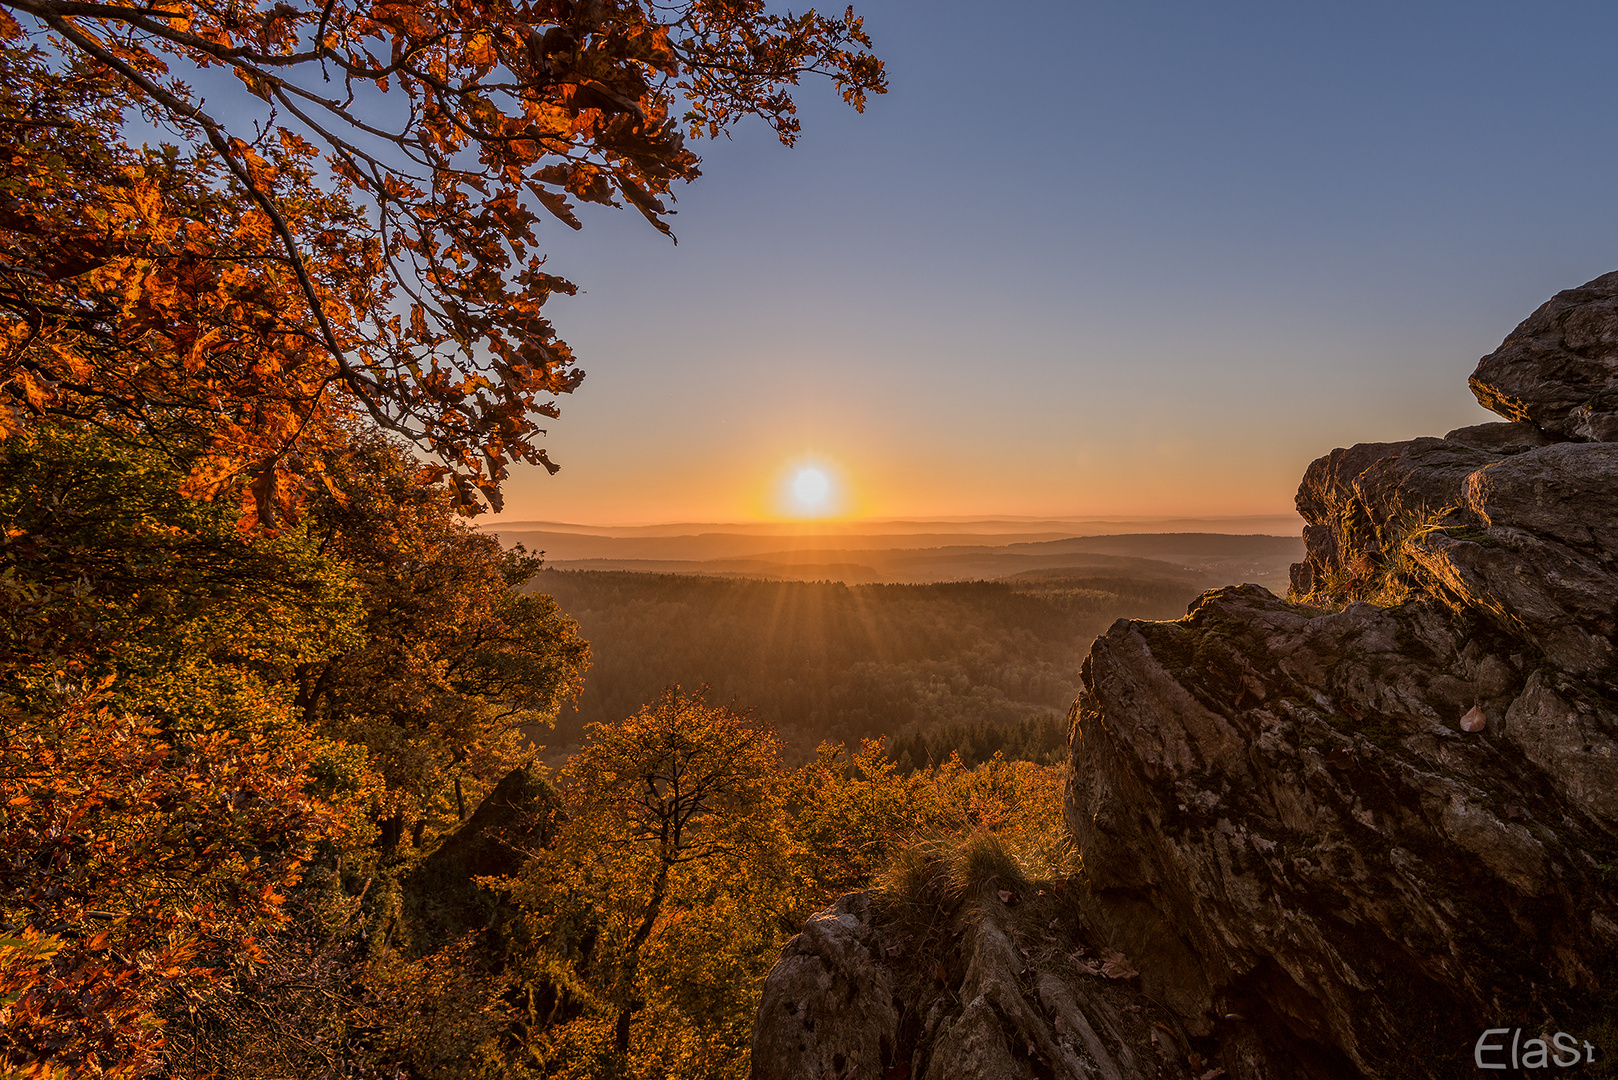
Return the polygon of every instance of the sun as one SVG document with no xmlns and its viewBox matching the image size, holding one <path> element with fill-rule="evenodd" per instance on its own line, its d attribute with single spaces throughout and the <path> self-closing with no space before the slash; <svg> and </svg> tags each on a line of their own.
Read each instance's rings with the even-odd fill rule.
<svg viewBox="0 0 1618 1080">
<path fill-rule="evenodd" d="M 819 468 L 807 467 L 799 470 L 794 477 L 791 485 L 793 497 L 799 506 L 806 511 L 823 511 L 826 507 L 831 489 L 831 481 Z"/>
<path fill-rule="evenodd" d="M 784 464 L 772 483 L 770 501 L 773 513 L 782 517 L 801 520 L 837 518 L 847 514 L 851 494 L 842 468 L 820 455 Z"/>
</svg>

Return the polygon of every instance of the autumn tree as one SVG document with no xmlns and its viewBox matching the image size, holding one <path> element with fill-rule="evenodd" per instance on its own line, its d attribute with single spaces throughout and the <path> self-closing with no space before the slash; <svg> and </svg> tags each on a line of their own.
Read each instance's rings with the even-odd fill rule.
<svg viewBox="0 0 1618 1080">
<path fill-rule="evenodd" d="M 510 552 L 460 522 L 443 487 L 421 486 L 401 449 L 369 430 L 324 432 L 322 439 L 342 447 L 325 490 L 296 528 L 241 530 L 234 506 L 186 497 L 183 475 L 162 452 L 86 428 L 44 422 L 0 444 L 0 849 L 0 936 L 12 936 L 11 1005 L 0 1005 L 0 1064 L 50 1065 L 136 1076 L 164 1062 L 162 1016 L 208 1015 L 207 1002 L 231 991 L 236 971 L 263 970 L 266 956 L 286 957 L 287 902 L 314 861 L 366 860 L 378 818 L 385 828 L 469 778 L 476 799 L 490 773 L 524 754 L 516 724 L 540 720 L 574 687 L 588 651 L 550 599 L 519 591 L 538 560 Z M 26 952 L 46 936 L 56 941 L 48 956 Z"/>
<path fill-rule="evenodd" d="M 417 824 L 417 841 L 438 800 L 450 798 L 452 821 L 465 820 L 473 800 L 524 759 L 524 730 L 537 734 L 578 691 L 590 652 L 576 625 L 550 597 L 524 589 L 542 561 L 519 548 L 507 552 L 493 535 L 477 533 L 456 516 L 450 495 L 442 485 L 422 486 L 403 448 L 374 432 L 353 433 L 326 474 L 331 486 L 311 498 L 306 526 L 324 553 L 352 573 L 363 641 L 351 650 L 297 665 L 297 704 L 306 723 L 347 743 L 364 747 L 388 784 L 389 802 L 383 821 L 384 846 L 397 844 L 407 818 Z"/>
<path fill-rule="evenodd" d="M 651 942 L 676 905 L 683 911 L 715 901 L 725 890 L 720 883 L 731 880 L 740 885 L 779 856 L 781 774 L 775 737 L 729 709 L 709 705 L 700 695 L 686 695 L 672 688 L 619 725 L 592 725 L 586 743 L 561 773 L 570 822 L 562 844 L 562 858 L 573 861 L 572 873 L 595 880 L 594 890 L 607 914 L 605 940 L 595 946 L 597 979 L 611 1008 L 613 1058 L 627 1061 L 636 1013 L 645 1007 L 642 968 Z"/>
<path fill-rule="evenodd" d="M 0 784 L 0 921 L 7 934 L 52 936 L 58 947 L 29 972 L 16 972 L 14 999 L 0 1011 L 0 1063 L 62 1067 L 87 1074 L 138 1075 L 158 1067 L 164 1041 L 158 1010 L 211 992 L 283 924 L 283 901 L 319 847 L 368 840 L 368 769 L 348 749 L 296 723 L 288 687 L 295 666 L 345 651 L 360 642 L 351 578 L 300 532 L 269 536 L 240 532 L 232 506 L 186 499 L 161 453 L 138 451 L 96 432 L 42 425 L 0 444 Z"/>
<path fill-rule="evenodd" d="M 259 944 L 283 924 L 283 903 L 317 844 L 334 839 L 340 823 L 334 808 L 307 793 L 311 760 L 322 748 L 294 732 L 271 733 L 277 717 L 272 701 L 260 705 L 259 730 L 191 732 L 175 737 L 108 701 L 92 686 L 68 684 L 55 707 L 21 712 L 0 703 L 0 790 L 7 804 L 0 826 L 0 915 L 11 934 L 54 937 L 52 951 L 11 972 L 10 999 L 0 1006 L 0 1067 L 63 1068 L 68 1075 L 141 1076 L 158 1070 L 165 1038 L 154 1014 L 177 997 L 180 1007 L 215 990 L 233 965 L 260 959 Z"/>
<path fill-rule="evenodd" d="M 6 405 L 0 436 L 39 415 L 103 412 L 146 429 L 192 428 L 191 490 L 202 495 L 245 489 L 248 519 L 273 522 L 295 512 L 301 491 L 322 472 L 316 417 L 352 409 L 435 455 L 463 512 L 500 503 L 499 485 L 513 462 L 549 463 L 538 426 L 583 376 L 542 311 L 548 296 L 574 288 L 546 268 L 539 231 L 544 217 L 578 229 L 577 203 L 632 206 L 665 233 L 672 187 L 700 173 L 688 136 L 721 134 L 745 116 L 760 116 L 789 144 L 799 130 L 789 88 L 807 73 L 828 75 L 856 109 L 885 84 L 858 17 L 774 14 L 759 0 L 603 0 L 263 3 L 179 0 L 156 7 L 49 0 L 4 0 L 0 15 L 0 382 Z M 123 135 L 135 121 L 156 127 L 169 142 L 137 150 Z"/>
</svg>

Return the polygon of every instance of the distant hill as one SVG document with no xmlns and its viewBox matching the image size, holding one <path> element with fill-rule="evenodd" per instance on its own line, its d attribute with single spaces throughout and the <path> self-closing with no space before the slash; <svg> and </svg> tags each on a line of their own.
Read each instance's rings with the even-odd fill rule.
<svg viewBox="0 0 1618 1080">
<path fill-rule="evenodd" d="M 1299 528 L 1297 515 L 1290 511 L 1282 514 L 1190 518 L 1132 518 L 1011 516 L 989 517 L 958 516 L 927 519 L 872 519 L 730 522 L 683 522 L 629 525 L 611 525 L 495 519 L 485 524 L 489 530 L 504 533 L 540 533 L 562 537 L 632 538 L 672 538 L 721 535 L 804 538 L 821 536 L 836 545 L 838 537 L 895 538 L 894 546 L 906 546 L 906 538 L 931 537 L 998 537 L 1002 542 L 1043 537 L 1192 532 L 1240 534 L 1288 534 Z"/>
<path fill-rule="evenodd" d="M 1216 584 L 1252 582 L 1283 591 L 1290 565 L 1304 558 L 1301 537 L 1207 532 L 1117 534 L 1006 539 L 976 535 L 923 534 L 876 536 L 787 536 L 726 533 L 672 536 L 611 537 L 501 530 L 501 540 L 546 552 L 547 564 L 557 569 L 614 570 L 809 581 L 836 580 L 850 584 L 905 583 L 998 579 L 1033 571 L 1078 567 L 1125 569 L 1150 575 L 1176 571 L 1194 572 Z"/>
</svg>

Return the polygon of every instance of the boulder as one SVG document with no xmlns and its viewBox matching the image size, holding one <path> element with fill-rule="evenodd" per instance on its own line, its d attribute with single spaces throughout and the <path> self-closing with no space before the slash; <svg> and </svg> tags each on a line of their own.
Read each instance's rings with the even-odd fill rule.
<svg viewBox="0 0 1618 1080">
<path fill-rule="evenodd" d="M 1605 1034 L 1618 982 L 1618 652 L 1618 273 L 1555 296 L 1479 364 L 1472 389 L 1510 422 L 1463 427 L 1444 437 L 1338 448 L 1307 467 L 1297 498 L 1307 549 L 1285 601 L 1251 585 L 1207 594 L 1177 623 L 1119 622 L 1091 648 L 1073 715 L 1067 818 L 1084 854 L 1080 889 L 1087 925 L 1137 956 L 1143 985 L 1197 1035 L 1221 1036 L 1221 1015 L 1244 1014 L 1272 1041 L 1280 1028 L 1313 1050 L 1277 1072 L 1308 1077 L 1472 1074 L 1471 1046 L 1488 1026 Z"/>
<path fill-rule="evenodd" d="M 1480 404 L 1512 421 L 1528 422 L 1558 437 L 1591 441 L 1618 441 L 1618 272 L 1610 272 L 1577 288 L 1558 293 L 1522 322 L 1495 352 L 1481 359 L 1469 382 Z"/>
<path fill-rule="evenodd" d="M 894 1064 L 898 1050 L 901 1003 L 894 995 L 893 976 L 883 958 L 887 943 L 872 916 L 869 895 L 860 893 L 842 897 L 833 908 L 816 914 L 789 943 L 766 980 L 753 1039 L 751 1076 L 759 1080 L 817 1080 L 856 1075 L 880 1075 Z"/>
<path fill-rule="evenodd" d="M 515 908 L 503 894 L 480 885 L 479 879 L 517 876 L 532 852 L 548 845 L 555 833 L 558 799 L 546 780 L 522 767 L 510 771 L 477 806 L 472 815 L 401 881 L 418 949 L 431 950 L 470 931 L 486 930 L 478 946 L 499 962 L 515 943 L 508 940 L 509 933 L 522 930 Z"/>
</svg>

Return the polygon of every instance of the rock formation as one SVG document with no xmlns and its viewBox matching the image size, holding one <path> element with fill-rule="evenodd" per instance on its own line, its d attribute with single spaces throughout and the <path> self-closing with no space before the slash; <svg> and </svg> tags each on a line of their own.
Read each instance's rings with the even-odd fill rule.
<svg viewBox="0 0 1618 1080">
<path fill-rule="evenodd" d="M 994 903 L 965 904 L 950 916 L 962 962 L 945 972 L 944 1021 L 915 1014 L 917 976 L 894 928 L 851 897 L 807 927 L 769 978 L 755 1036 L 754 1077 L 1049 1076 L 1414 1077 L 1479 1076 L 1473 1051 L 1486 1028 L 1522 1028 L 1521 1040 L 1564 1031 L 1618 1061 L 1618 438 L 1618 272 L 1554 296 L 1479 364 L 1470 384 L 1479 401 L 1508 419 L 1429 438 L 1336 450 L 1308 466 L 1297 498 L 1308 554 L 1285 601 L 1254 585 L 1206 593 L 1178 623 L 1118 622 L 1092 646 L 1073 713 L 1067 819 L 1083 855 L 1083 872 L 1061 890 L 1074 913 L 1069 947 L 1021 964 Z M 1140 973 L 1125 984 L 1094 977 L 1074 951 L 1102 942 Z M 1177 1052 L 1161 1060 L 1146 1052 L 1152 1034 Z"/>
</svg>

